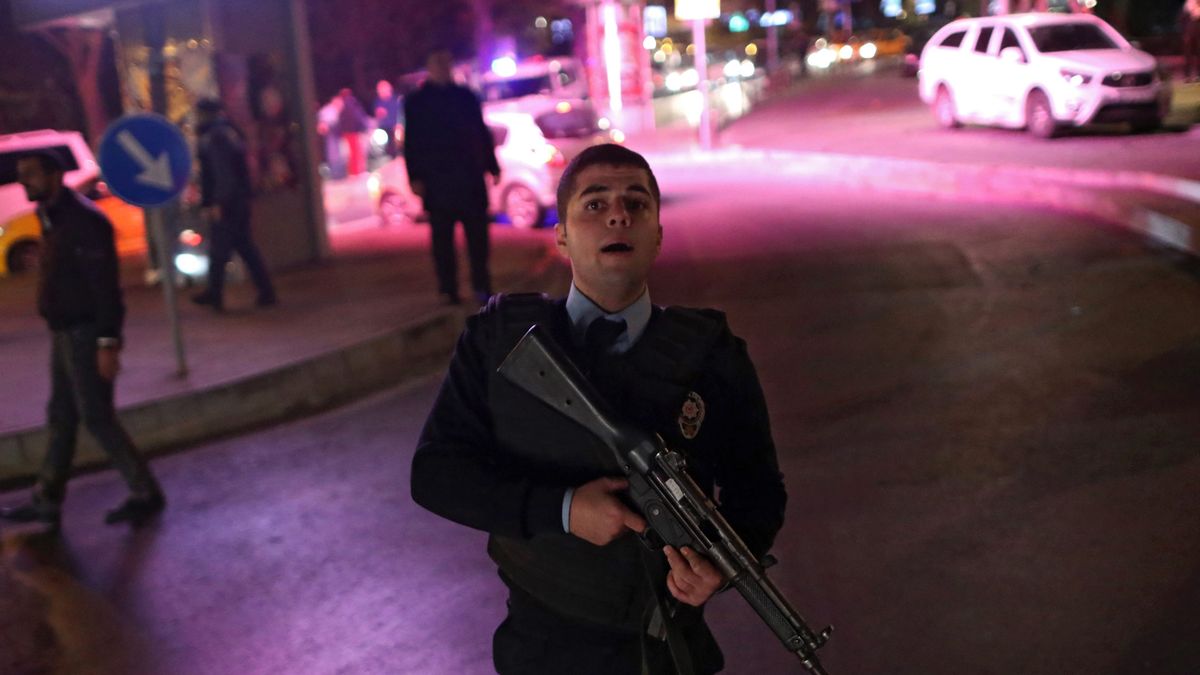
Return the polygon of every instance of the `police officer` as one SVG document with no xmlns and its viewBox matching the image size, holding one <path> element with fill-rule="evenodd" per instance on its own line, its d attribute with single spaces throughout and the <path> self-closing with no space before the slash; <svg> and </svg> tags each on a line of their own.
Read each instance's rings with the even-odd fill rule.
<svg viewBox="0 0 1200 675">
<path fill-rule="evenodd" d="M 702 617 L 702 606 L 726 582 L 711 562 L 690 549 L 649 552 L 633 534 L 645 529 L 645 522 L 619 498 L 627 483 L 605 469 L 595 439 L 496 375 L 495 368 L 531 323 L 543 325 L 619 414 L 687 456 L 691 474 L 709 494 L 720 484 L 719 509 L 757 555 L 765 554 L 781 526 L 786 497 L 770 433 L 764 397 L 744 342 L 731 333 L 720 311 L 655 307 L 648 296 L 647 276 L 662 244 L 659 187 L 645 158 L 616 144 L 585 149 L 565 170 L 556 196 L 561 220 L 556 229 L 557 248 L 570 260 L 573 282 L 567 298 L 553 302 L 540 296 L 498 296 L 469 320 L 421 436 L 411 471 L 413 500 L 440 516 L 489 533 L 489 552 L 509 590 L 508 615 L 493 637 L 493 660 L 499 673 L 713 673 L 723 668 L 723 658 Z"/>
<path fill-rule="evenodd" d="M 192 298 L 194 303 L 211 307 L 219 312 L 224 308 L 225 267 L 235 252 L 240 255 L 257 290 L 256 304 L 262 308 L 276 304 L 277 297 L 264 261 L 251 233 L 252 186 L 246 156 L 245 140 L 241 132 L 230 123 L 223 113 L 223 104 L 217 99 L 204 99 L 197 104 L 197 155 L 200 163 L 202 212 L 211 224 L 208 284 L 206 290 Z"/>
</svg>

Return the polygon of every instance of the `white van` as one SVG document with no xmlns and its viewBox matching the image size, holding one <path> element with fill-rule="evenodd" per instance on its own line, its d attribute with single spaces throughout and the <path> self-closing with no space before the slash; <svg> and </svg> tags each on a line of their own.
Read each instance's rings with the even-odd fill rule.
<svg viewBox="0 0 1200 675">
<path fill-rule="evenodd" d="M 1113 122 L 1128 122 L 1136 132 L 1158 129 L 1170 106 L 1170 87 L 1159 74 L 1154 57 L 1135 48 L 1105 21 L 1086 14 L 1032 13 L 957 20 L 940 29 L 928 42 L 920 58 L 919 89 L 921 99 L 930 106 L 939 125 L 949 128 L 972 123 L 1027 129 L 1034 135 L 1048 139 L 1064 127 Z"/>
</svg>

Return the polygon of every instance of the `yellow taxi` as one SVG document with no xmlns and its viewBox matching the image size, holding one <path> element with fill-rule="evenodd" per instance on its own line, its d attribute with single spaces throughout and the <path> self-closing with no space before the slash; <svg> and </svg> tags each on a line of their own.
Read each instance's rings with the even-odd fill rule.
<svg viewBox="0 0 1200 675">
<path fill-rule="evenodd" d="M 54 151 L 64 164 L 64 183 L 95 200 L 99 208 L 106 213 L 114 226 L 117 251 L 122 256 L 144 252 L 146 248 L 143 210 L 108 194 L 101 180 L 98 166 L 82 135 L 73 131 L 43 130 L 16 134 L 0 135 L 0 277 L 28 272 L 36 268 L 40 256 L 41 228 L 31 203 L 26 198 L 23 187 L 16 181 L 16 160 L 29 152 L 48 150 Z"/>
</svg>

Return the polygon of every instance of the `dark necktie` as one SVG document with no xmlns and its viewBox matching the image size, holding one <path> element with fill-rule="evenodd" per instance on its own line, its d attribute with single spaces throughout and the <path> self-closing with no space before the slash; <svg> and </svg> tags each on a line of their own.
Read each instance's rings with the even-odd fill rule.
<svg viewBox="0 0 1200 675">
<path fill-rule="evenodd" d="M 585 369 L 590 372 L 605 354 L 611 352 L 616 342 L 626 331 L 626 321 L 619 319 L 614 320 L 603 318 L 597 318 L 589 325 L 585 334 L 584 349 Z"/>
</svg>

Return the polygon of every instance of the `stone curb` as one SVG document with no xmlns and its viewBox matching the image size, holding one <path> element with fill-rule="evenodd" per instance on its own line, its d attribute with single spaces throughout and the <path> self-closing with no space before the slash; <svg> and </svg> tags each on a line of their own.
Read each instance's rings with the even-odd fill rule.
<svg viewBox="0 0 1200 675">
<path fill-rule="evenodd" d="M 211 388 L 147 402 L 119 410 L 119 417 L 143 454 L 150 457 L 180 447 L 308 415 L 433 372 L 444 365 L 461 330 L 465 312 L 449 308 L 348 347 Z M 0 435 L 0 484 L 25 482 L 36 474 L 46 445 L 47 431 L 43 426 Z M 96 466 L 108 460 L 87 433 L 81 433 L 75 463 L 76 468 Z"/>
<path fill-rule="evenodd" d="M 447 362 L 466 319 L 475 309 L 446 307 L 439 309 L 396 328 L 343 348 L 217 386 L 120 408 L 118 415 L 143 455 L 150 457 L 209 440 L 306 416 L 349 402 L 375 392 L 439 372 Z M 46 446 L 47 430 L 40 426 L 0 434 L 0 486 L 28 485 L 36 475 Z M 550 248 L 517 283 L 524 290 L 543 288 L 560 273 L 556 254 Z M 106 464 L 108 460 L 88 433 L 80 432 L 74 467 L 86 469 Z"/>
</svg>

